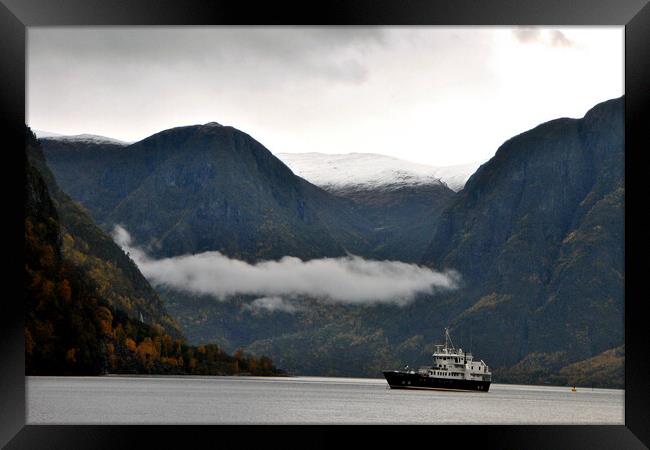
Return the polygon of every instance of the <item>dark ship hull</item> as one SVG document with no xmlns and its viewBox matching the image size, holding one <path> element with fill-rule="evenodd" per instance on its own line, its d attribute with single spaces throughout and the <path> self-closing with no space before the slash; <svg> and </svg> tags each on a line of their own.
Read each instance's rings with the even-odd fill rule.
<svg viewBox="0 0 650 450">
<path fill-rule="evenodd" d="M 417 373 L 404 372 L 400 371 L 384 371 L 383 374 L 391 388 L 396 389 L 424 389 L 447 390 L 477 391 L 488 392 L 491 382 L 489 381 L 441 378 L 431 377 Z"/>
</svg>

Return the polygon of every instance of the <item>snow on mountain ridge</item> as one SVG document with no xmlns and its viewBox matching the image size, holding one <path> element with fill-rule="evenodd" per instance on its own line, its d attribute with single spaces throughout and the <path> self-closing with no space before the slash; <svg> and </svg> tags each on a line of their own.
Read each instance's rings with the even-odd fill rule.
<svg viewBox="0 0 650 450">
<path fill-rule="evenodd" d="M 34 129 L 32 129 L 32 130 L 38 139 L 45 138 L 61 137 L 65 135 L 57 133 L 46 131 Z"/>
<path fill-rule="evenodd" d="M 91 134 L 65 135 L 39 130 L 33 130 L 38 139 L 49 139 L 63 141 L 69 141 L 93 143 L 100 144 L 107 143 L 126 146 L 130 144 L 130 143 L 109 137 Z"/>
<path fill-rule="evenodd" d="M 461 190 L 467 180 L 479 167 L 479 163 L 448 166 L 432 166 L 408 161 L 385 155 L 370 153 L 329 154 L 314 152 L 304 153 L 280 153 L 276 154 L 295 174 L 320 187 L 330 190 L 336 190 L 352 188 L 373 189 L 377 188 L 392 189 L 404 186 L 428 185 L 444 183 L 455 192 Z M 126 146 L 131 143 L 104 136 L 90 134 L 66 135 L 33 129 L 37 138 L 98 144 L 110 144 Z M 222 126 L 214 121 L 203 126 Z"/>
<path fill-rule="evenodd" d="M 385 155 L 368 153 L 330 154 L 312 152 L 308 153 L 280 153 L 276 155 L 297 175 L 322 188 L 333 190 L 352 187 L 371 188 L 388 188 L 413 185 L 437 184 L 444 183 L 451 189 L 455 191 L 462 189 L 465 183 L 478 167 L 479 163 L 439 167 L 416 163 Z"/>
</svg>

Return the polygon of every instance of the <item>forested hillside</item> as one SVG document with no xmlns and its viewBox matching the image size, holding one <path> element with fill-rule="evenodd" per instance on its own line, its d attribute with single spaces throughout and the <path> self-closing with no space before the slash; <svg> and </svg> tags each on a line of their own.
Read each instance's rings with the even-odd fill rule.
<svg viewBox="0 0 650 450">
<path fill-rule="evenodd" d="M 557 369 L 581 359 L 590 358 L 623 345 L 624 277 L 624 99 L 620 98 L 596 105 L 581 119 L 559 119 L 541 125 L 509 140 L 501 146 L 494 157 L 477 171 L 442 216 L 423 262 L 434 267 L 454 267 L 464 275 L 464 285 L 457 300 L 461 309 L 452 322 L 456 326 L 471 329 L 483 355 L 505 367 L 517 364 L 519 369 L 528 365 Z"/>
<path fill-rule="evenodd" d="M 56 374 L 149 373 L 234 374 L 241 373 L 278 374 L 269 357 L 250 357 L 239 351 L 232 357 L 215 345 L 189 346 L 181 335 L 175 322 L 167 313 L 159 298 L 131 260 L 105 235 L 95 227 L 82 209 L 59 191 L 44 162 L 40 148 L 33 134 L 27 129 L 25 156 L 26 181 L 25 194 L 25 319 L 26 375 Z M 149 324 L 141 321 L 146 314 Z"/>
<path fill-rule="evenodd" d="M 289 255 L 305 258 L 346 255 L 346 251 L 361 252 L 369 247 L 368 222 L 356 212 L 351 202 L 332 195 L 296 176 L 278 159 L 249 135 L 233 128 L 211 123 L 165 130 L 127 147 L 100 145 L 92 147 L 50 139 L 43 139 L 46 156 L 63 189 L 88 209 L 96 221 L 108 232 L 116 224 L 121 224 L 154 256 L 168 256 L 212 250 L 217 250 L 232 257 L 249 261 L 278 258 Z"/>
</svg>

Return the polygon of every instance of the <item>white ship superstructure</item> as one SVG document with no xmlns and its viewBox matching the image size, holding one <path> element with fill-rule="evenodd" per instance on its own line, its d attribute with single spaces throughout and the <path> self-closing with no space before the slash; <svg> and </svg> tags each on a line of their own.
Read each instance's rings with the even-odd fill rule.
<svg viewBox="0 0 650 450">
<path fill-rule="evenodd" d="M 422 368 L 418 370 L 418 374 L 445 378 L 484 381 L 491 381 L 491 373 L 486 363 L 482 360 L 474 361 L 473 356 L 470 352 L 466 352 L 461 348 L 455 349 L 447 328 L 445 330 L 445 345 L 441 344 L 435 345 L 435 350 L 433 354 L 433 366 L 426 368 Z"/>
</svg>

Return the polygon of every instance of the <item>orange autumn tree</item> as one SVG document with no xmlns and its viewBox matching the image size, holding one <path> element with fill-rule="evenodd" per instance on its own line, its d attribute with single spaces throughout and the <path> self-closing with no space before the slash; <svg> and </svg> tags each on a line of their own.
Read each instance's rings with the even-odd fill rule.
<svg viewBox="0 0 650 450">
<path fill-rule="evenodd" d="M 146 337 L 137 347 L 136 351 L 139 361 L 144 367 L 145 369 L 150 370 L 153 368 L 154 361 L 159 357 L 156 347 L 150 337 Z"/>
</svg>

